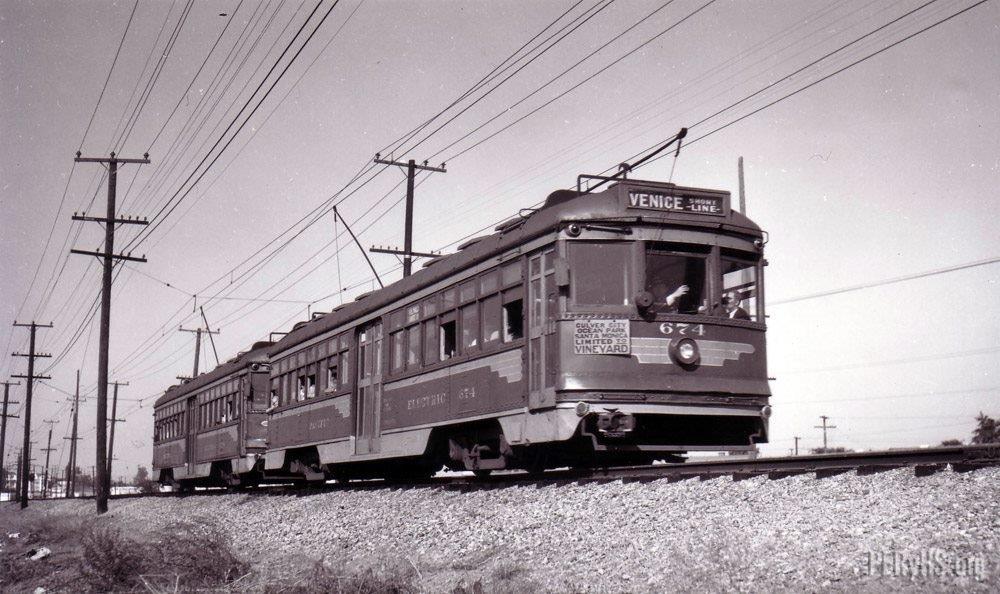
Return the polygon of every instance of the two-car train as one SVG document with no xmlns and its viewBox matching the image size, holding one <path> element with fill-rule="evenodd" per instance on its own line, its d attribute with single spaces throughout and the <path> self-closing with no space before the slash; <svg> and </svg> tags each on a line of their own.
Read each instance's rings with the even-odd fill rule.
<svg viewBox="0 0 1000 594">
<path fill-rule="evenodd" d="M 427 477 L 443 467 L 486 473 L 494 469 L 517 468 L 536 471 L 563 466 L 596 466 L 678 461 L 693 451 L 750 451 L 767 439 L 769 418 L 763 279 L 765 235 L 757 225 L 731 207 L 728 192 L 622 179 L 600 192 L 557 191 L 538 209 L 500 225 L 493 234 L 466 242 L 454 254 L 434 259 L 419 272 L 299 325 L 276 343 L 261 343 L 212 371 L 168 390 L 155 404 L 154 466 L 163 485 L 251 485 L 265 480 Z"/>
</svg>

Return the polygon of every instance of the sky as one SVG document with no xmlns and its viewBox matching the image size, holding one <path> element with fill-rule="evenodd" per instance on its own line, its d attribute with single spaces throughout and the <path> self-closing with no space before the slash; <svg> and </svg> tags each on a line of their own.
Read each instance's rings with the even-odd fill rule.
<svg viewBox="0 0 1000 594">
<path fill-rule="evenodd" d="M 820 414 L 830 416 L 829 445 L 858 449 L 935 445 L 948 438 L 969 439 L 979 412 L 1000 416 L 1000 303 L 996 300 L 1000 230 L 993 209 L 1000 181 L 1000 12 L 996 1 L 938 0 L 931 2 L 733 0 L 484 2 L 353 0 L 321 3 L 300 36 L 291 40 L 317 3 L 286 0 L 198 3 L 161 0 L 4 2 L 0 15 L 0 308 L 0 375 L 24 374 L 28 333 L 13 322 L 54 323 L 38 332 L 38 349 L 56 356 L 39 364 L 52 378 L 36 385 L 31 428 L 39 449 L 53 426 L 52 465 L 65 466 L 76 369 L 81 369 L 80 467 L 92 461 L 98 324 L 83 324 L 101 286 L 97 262 L 68 250 L 99 250 L 104 234 L 99 224 L 72 222 L 73 211 L 103 217 L 107 183 L 100 164 L 73 162 L 74 155 L 138 158 L 148 151 L 151 165 L 123 165 L 118 176 L 119 216 L 148 217 L 153 225 L 120 227 L 115 245 L 149 261 L 120 266 L 113 293 L 111 379 L 130 383 L 120 389 L 115 478 L 151 462 L 152 401 L 193 366 L 194 337 L 177 329 L 198 327 L 203 306 L 221 362 L 316 311 L 325 311 L 373 287 L 372 272 L 328 212 L 332 198 L 363 244 L 401 245 L 403 175 L 394 168 L 374 168 L 366 184 L 350 181 L 397 140 L 450 105 L 542 30 L 548 50 L 505 71 L 482 90 L 458 102 L 391 157 L 446 164 L 447 173 L 421 176 L 416 193 L 414 249 L 445 250 L 573 183 L 579 173 L 600 173 L 664 141 L 684 126 L 691 129 L 682 153 L 642 168 L 635 177 L 738 192 L 737 158 L 744 157 L 748 215 L 767 231 L 768 358 L 773 390 L 770 455 L 821 446 Z M 374 255 L 375 266 L 390 282 L 402 274 L 392 256 Z M 21 446 L 21 420 L 12 420 L 6 457 Z M 201 370 L 216 363 L 211 344 L 201 351 Z M 325 215 L 308 227 L 296 223 L 321 206 Z M 274 239 L 284 248 L 258 266 Z M 12 388 L 12 398 L 23 402 L 23 386 Z"/>
</svg>

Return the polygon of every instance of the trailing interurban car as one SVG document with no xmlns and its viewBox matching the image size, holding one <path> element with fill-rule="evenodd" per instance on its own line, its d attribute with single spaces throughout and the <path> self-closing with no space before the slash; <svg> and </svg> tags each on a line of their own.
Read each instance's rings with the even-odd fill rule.
<svg viewBox="0 0 1000 594">
<path fill-rule="evenodd" d="M 179 486 L 186 489 L 201 485 L 207 486 L 218 485 L 236 486 L 261 480 L 260 461 L 266 449 L 266 423 L 269 398 L 270 367 L 267 352 L 272 342 L 255 343 L 249 352 L 242 353 L 213 370 L 180 385 L 172 386 L 154 404 L 154 440 L 153 467 L 161 484 Z"/>
<path fill-rule="evenodd" d="M 766 362 L 763 276 L 765 233 L 730 205 L 730 193 L 641 180 L 618 180 L 602 191 L 558 190 L 540 207 L 497 226 L 495 233 L 463 243 L 455 253 L 429 261 L 423 270 L 296 327 L 265 351 L 270 366 L 266 413 L 261 408 L 262 367 L 261 348 L 171 391 L 157 402 L 157 423 L 188 417 L 184 407 L 202 404 L 202 392 L 221 384 L 241 389 L 226 422 L 198 426 L 192 439 L 182 421 L 172 433 L 157 429 L 155 466 L 164 482 L 192 480 L 253 482 L 271 477 L 307 480 L 426 477 L 445 467 L 485 474 L 497 469 L 609 466 L 683 460 L 686 453 L 700 451 L 752 452 L 767 439 L 770 410 Z M 266 448 L 252 446 L 266 424 Z M 200 448 L 223 443 L 216 454 L 199 454 Z M 225 439 L 210 437 L 231 426 Z"/>
</svg>

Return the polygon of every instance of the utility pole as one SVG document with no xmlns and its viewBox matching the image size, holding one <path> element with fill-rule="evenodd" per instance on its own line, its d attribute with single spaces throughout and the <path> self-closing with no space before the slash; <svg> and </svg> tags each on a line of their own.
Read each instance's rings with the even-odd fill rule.
<svg viewBox="0 0 1000 594">
<path fill-rule="evenodd" d="M 798 436 L 794 436 L 793 438 L 795 443 L 794 450 L 794 455 L 798 456 L 799 454 L 799 443 L 800 437 Z"/>
<path fill-rule="evenodd" d="M 219 334 L 220 330 L 213 331 L 208 328 L 206 323 L 206 328 L 186 329 L 180 326 L 179 331 L 183 332 L 196 333 L 196 346 L 194 354 L 194 363 L 192 379 L 196 378 L 199 373 L 199 358 L 201 347 L 201 337 L 203 332 L 210 336 L 214 334 Z"/>
<path fill-rule="evenodd" d="M 80 388 L 80 370 L 76 371 L 76 388 L 73 407 L 72 436 L 68 438 L 71 442 L 70 448 L 69 463 L 66 475 L 67 489 L 67 498 L 75 497 L 76 473 L 77 441 L 82 438 L 78 437 L 79 386 Z"/>
<path fill-rule="evenodd" d="M 403 278 L 410 276 L 412 271 L 412 256 L 437 258 L 440 254 L 412 252 L 412 245 L 413 202 L 416 170 L 446 173 L 444 162 L 440 167 L 427 166 L 427 160 L 421 165 L 417 165 L 413 159 L 409 159 L 406 163 L 381 159 L 381 154 L 376 154 L 374 162 L 378 164 L 406 167 L 407 190 L 405 209 L 404 245 L 403 250 L 384 248 L 373 248 L 369 251 L 380 253 L 387 253 L 403 256 Z"/>
<path fill-rule="evenodd" d="M 78 150 L 75 161 L 108 164 L 108 187 L 107 214 L 106 218 L 73 215 L 73 220 L 97 222 L 103 223 L 105 227 L 104 252 L 93 252 L 72 249 L 71 253 L 95 256 L 103 260 L 100 342 L 97 383 L 96 466 L 98 474 L 95 480 L 95 497 L 98 515 L 104 513 L 108 510 L 108 494 L 110 487 L 107 474 L 106 445 L 107 404 L 112 272 L 114 261 L 119 260 L 146 262 L 144 257 L 136 258 L 129 255 L 114 253 L 114 241 L 116 224 L 129 224 L 148 225 L 148 221 L 129 218 L 117 218 L 116 209 L 117 165 L 126 163 L 149 164 L 148 153 L 141 159 L 118 159 L 113 151 L 108 158 L 84 158 Z"/>
<path fill-rule="evenodd" d="M 827 421 L 830 417 L 825 415 L 821 415 L 822 422 L 822 426 L 814 426 L 814 428 L 819 428 L 823 430 L 823 448 L 825 452 L 827 449 L 827 429 L 836 429 L 836 426 L 831 425 L 827 425 Z"/>
<path fill-rule="evenodd" d="M 0 415 L 0 494 L 6 488 L 7 472 L 5 453 L 7 418 L 18 418 L 18 416 L 8 414 L 8 404 L 19 404 L 16 402 L 9 402 L 9 388 L 13 385 L 20 385 L 20 382 L 12 382 L 8 381 L 2 382 L 4 386 L 4 396 L 2 408 L 2 415 Z"/>
<path fill-rule="evenodd" d="M 115 427 L 118 422 L 124 422 L 124 419 L 120 419 L 116 418 L 118 395 L 118 390 L 119 386 L 129 386 L 128 382 L 116 382 L 110 384 L 114 386 L 112 406 L 112 415 L 110 419 L 110 436 L 108 444 L 107 469 L 109 480 L 112 472 L 113 451 L 114 441 Z"/>
<path fill-rule="evenodd" d="M 22 453 L 23 461 L 21 471 L 25 475 L 22 479 L 20 509 L 25 509 L 28 504 L 28 474 L 30 470 L 30 464 L 29 460 L 30 452 L 31 409 L 33 392 L 33 386 L 35 379 L 50 379 L 50 376 L 35 376 L 35 358 L 50 358 L 51 354 L 35 353 L 36 337 L 37 328 L 52 328 L 53 324 L 37 324 L 33 322 L 26 324 L 14 322 L 14 327 L 30 327 L 29 354 L 13 353 L 14 356 L 28 357 L 28 375 L 14 375 L 10 377 L 26 379 L 26 400 L 24 406 L 24 443 Z"/>
<path fill-rule="evenodd" d="M 46 500 L 48 495 L 50 455 L 55 448 L 51 448 L 51 443 L 53 430 L 52 427 L 57 421 L 51 420 L 45 420 L 44 423 L 49 424 L 47 447 L 42 449 L 46 454 L 45 461 L 45 469 L 43 477 L 42 492 L 42 498 Z"/>
</svg>

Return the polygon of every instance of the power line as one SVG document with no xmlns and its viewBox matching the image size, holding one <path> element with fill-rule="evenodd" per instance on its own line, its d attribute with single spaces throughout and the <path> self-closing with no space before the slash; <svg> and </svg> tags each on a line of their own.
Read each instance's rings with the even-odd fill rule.
<svg viewBox="0 0 1000 594">
<path fill-rule="evenodd" d="M 863 402 L 915 398 L 919 397 L 970 394 L 989 392 L 1000 392 L 1000 386 L 949 390 L 940 390 L 890 395 L 870 396 L 850 398 L 827 399 L 815 400 L 799 400 L 787 401 L 772 398 L 772 405 L 779 406 L 809 404 L 832 404 L 850 402 Z"/>
<path fill-rule="evenodd" d="M 340 3 L 336 0 L 323 16 L 269 87 L 257 101 L 256 106 L 252 109 L 215 156 L 200 174 L 195 177 L 195 172 L 191 173 L 174 194 L 152 218 L 153 224 L 146 230 L 133 238 L 126 247 L 136 248 L 151 235 L 184 199 L 211 168 L 250 120 L 320 28 L 334 8 Z M 196 167 L 195 171 L 205 163 L 253 101 L 256 95 L 290 49 L 320 6 L 320 1 L 310 14 L 282 53 L 226 129 L 209 151 Z M 183 187 L 189 183 L 188 189 L 181 194 Z"/>
<path fill-rule="evenodd" d="M 1000 352 L 1000 347 L 986 347 L 983 348 L 940 354 L 918 356 L 906 358 L 864 362 L 835 366 L 788 371 L 783 373 L 789 375 L 846 370 L 862 368 L 904 364 L 926 361 L 934 361 Z"/>
<path fill-rule="evenodd" d="M 996 263 L 1000 261 L 1000 257 L 992 257 L 986 259 L 945 267 L 923 272 L 906 275 L 883 280 L 866 283 L 825 291 L 769 302 L 768 305 L 779 305 L 835 295 L 855 291 L 883 286 L 952 272 Z"/>
<path fill-rule="evenodd" d="M 845 66 L 833 72 L 782 96 L 752 111 L 687 142 L 688 146 L 712 135 L 763 111 L 783 101 L 815 86 L 861 63 L 911 39 L 969 11 L 988 1 L 989 0 L 980 0 L 980 1 L 933 23 L 893 43 L 852 62 Z"/>
</svg>

